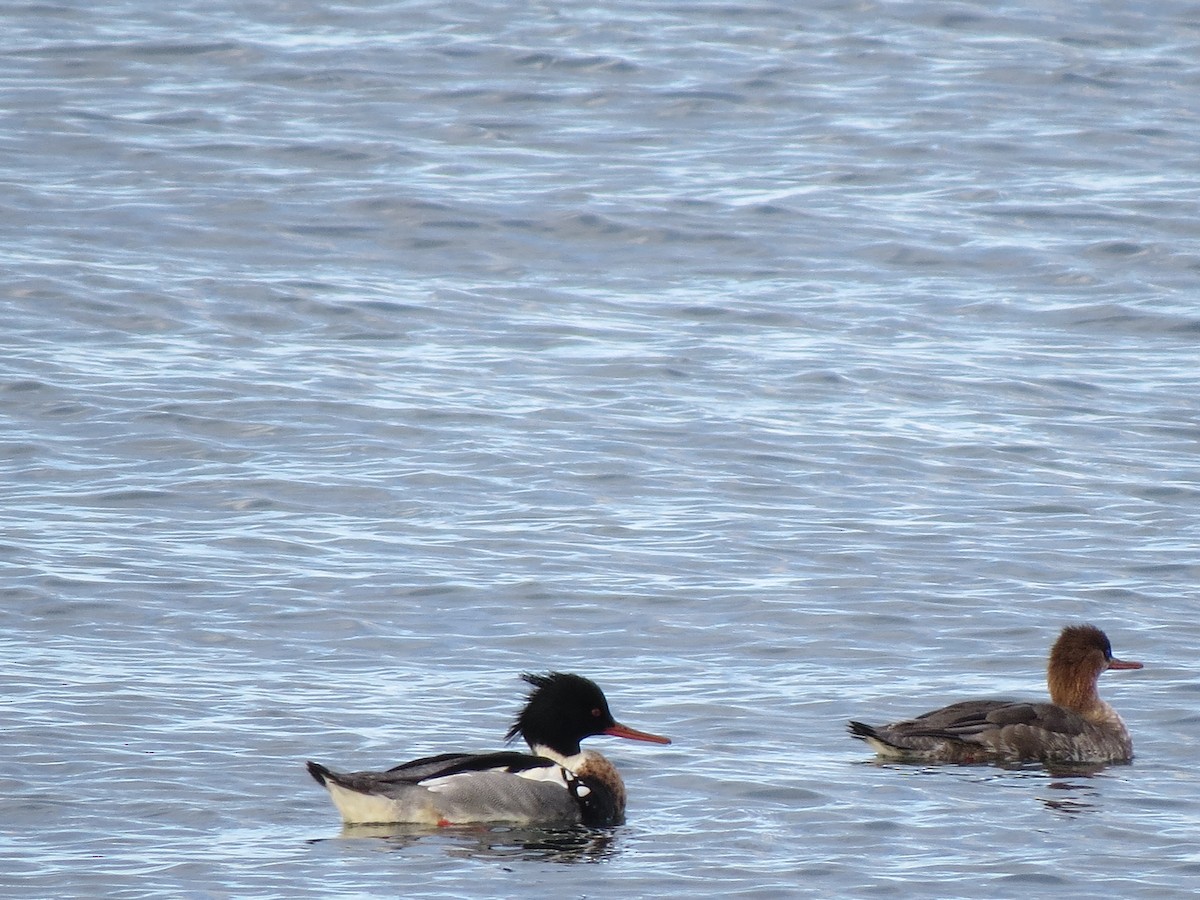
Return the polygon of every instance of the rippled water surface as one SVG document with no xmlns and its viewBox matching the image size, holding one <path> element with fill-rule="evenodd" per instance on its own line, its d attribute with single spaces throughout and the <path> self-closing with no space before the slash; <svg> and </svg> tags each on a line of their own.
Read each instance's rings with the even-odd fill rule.
<svg viewBox="0 0 1200 900">
<path fill-rule="evenodd" d="M 1200 195 L 1200 9 L 1193 2 L 493 3 L 374 2 L 327 4 L 125 1 L 112 4 L 8 3 L 0 71 L 0 221 L 4 347 L 0 368 L 4 764 L 0 765 L 0 893 L 22 897 L 582 896 L 1191 896 L 1200 888 L 1196 586 L 1200 572 Z M 674 737 L 671 747 L 592 740 L 621 766 L 632 794 L 627 826 L 595 833 L 479 829 L 343 831 L 303 759 L 366 769 L 445 749 L 497 749 L 522 694 L 521 670 L 577 670 L 601 682 L 620 721 Z M 1135 734 L 1135 762 L 1091 771 L 881 765 L 845 734 L 845 719 L 888 720 L 971 694 L 1040 695 L 1046 650 L 1063 623 L 1095 621 L 1143 671 L 1106 674 L 1101 687 Z"/>
</svg>

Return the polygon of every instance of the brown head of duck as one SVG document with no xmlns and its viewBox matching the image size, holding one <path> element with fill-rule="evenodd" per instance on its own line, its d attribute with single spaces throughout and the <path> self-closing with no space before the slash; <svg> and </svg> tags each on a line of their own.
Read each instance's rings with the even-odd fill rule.
<svg viewBox="0 0 1200 900">
<path fill-rule="evenodd" d="M 1052 703 L 1075 711 L 1086 717 L 1103 716 L 1106 708 L 1098 695 L 1097 682 L 1100 675 L 1110 669 L 1126 670 L 1143 668 L 1142 662 L 1121 660 L 1113 655 L 1110 641 L 1103 631 L 1092 625 L 1086 624 L 1065 627 L 1052 647 L 1048 663 L 1047 680 Z"/>
</svg>

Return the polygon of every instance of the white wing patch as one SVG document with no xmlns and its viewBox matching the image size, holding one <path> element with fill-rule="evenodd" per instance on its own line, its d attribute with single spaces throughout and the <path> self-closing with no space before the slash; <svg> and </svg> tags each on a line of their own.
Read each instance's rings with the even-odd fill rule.
<svg viewBox="0 0 1200 900">
<path fill-rule="evenodd" d="M 485 770 L 474 770 L 423 780 L 419 784 L 433 793 L 440 793 L 450 790 L 454 787 L 468 782 L 471 777 L 486 772 L 516 776 L 530 781 L 551 783 L 567 790 L 575 780 L 573 774 L 558 765 L 540 766 L 510 774 L 504 766 Z M 587 790 L 584 786 L 583 791 Z"/>
<path fill-rule="evenodd" d="M 569 780 L 573 780 L 573 776 L 561 766 L 555 765 L 551 766 L 542 766 L 517 773 L 520 777 L 534 781 L 554 783 L 566 790 L 569 785 Z"/>
<path fill-rule="evenodd" d="M 490 769 L 466 771 L 444 776 L 426 779 L 419 782 L 420 786 L 425 788 L 432 792 L 437 793 L 449 790 L 459 784 L 469 783 L 471 777 L 486 773 L 508 774 L 504 767 Z"/>
</svg>

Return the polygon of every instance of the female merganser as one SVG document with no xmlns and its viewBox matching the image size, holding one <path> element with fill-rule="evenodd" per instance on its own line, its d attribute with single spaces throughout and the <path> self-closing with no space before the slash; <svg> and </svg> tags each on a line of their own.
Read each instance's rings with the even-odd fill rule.
<svg viewBox="0 0 1200 900">
<path fill-rule="evenodd" d="M 976 700 L 957 703 L 908 720 L 877 727 L 851 720 L 849 730 L 854 737 L 864 740 L 882 757 L 923 761 L 973 762 L 1032 760 L 1063 763 L 1100 763 L 1126 761 L 1132 758 L 1132 740 L 1118 713 L 1098 696 L 1097 679 L 1106 669 L 1141 669 L 1142 663 L 1115 659 L 1105 632 L 1089 624 L 1065 627 L 1051 650 L 1047 675 L 1051 703 L 1038 703 L 998 700 Z"/>
<path fill-rule="evenodd" d="M 593 681 L 578 675 L 554 672 L 543 675 L 525 674 L 521 678 L 534 688 L 506 736 L 507 741 L 523 735 L 533 755 L 512 751 L 488 753 L 449 753 L 415 760 L 382 772 L 336 773 L 313 761 L 306 764 L 311 775 L 328 789 L 346 824 L 387 823 L 446 825 L 491 822 L 546 825 L 571 824 L 601 826 L 623 823 L 627 791 L 615 767 L 600 753 L 580 750 L 581 739 L 602 734 L 669 745 L 670 739 L 617 724 L 602 691 Z"/>
</svg>

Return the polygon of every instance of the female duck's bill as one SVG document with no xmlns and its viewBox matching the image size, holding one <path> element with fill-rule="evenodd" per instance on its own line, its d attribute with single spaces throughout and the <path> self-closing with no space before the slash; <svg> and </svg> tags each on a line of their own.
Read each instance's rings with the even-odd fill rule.
<svg viewBox="0 0 1200 900">
<path fill-rule="evenodd" d="M 581 750 L 580 742 L 589 736 L 606 735 L 669 745 L 670 739 L 616 723 L 602 690 L 591 680 L 575 674 L 553 672 L 543 675 L 526 674 L 521 677 L 533 687 L 506 738 L 524 737 L 532 752 L 445 753 L 404 763 L 382 772 L 339 773 L 309 761 L 308 772 L 329 791 L 346 824 L 395 823 L 442 825 L 490 822 L 548 825 L 566 824 L 611 825 L 624 822 L 626 791 L 616 767 L 598 752 Z"/>
<path fill-rule="evenodd" d="M 1108 637 L 1092 624 L 1065 627 L 1050 651 L 1047 676 L 1051 703 L 1001 700 L 968 700 L 928 712 L 915 718 L 881 726 L 852 721 L 849 727 L 852 736 L 866 741 L 881 757 L 913 760 L 967 762 L 1035 760 L 1062 763 L 1101 763 L 1127 761 L 1133 757 L 1132 740 L 1124 723 L 1115 710 L 1098 697 L 1097 680 L 1107 669 L 1141 669 L 1142 663 L 1114 658 Z"/>
</svg>

